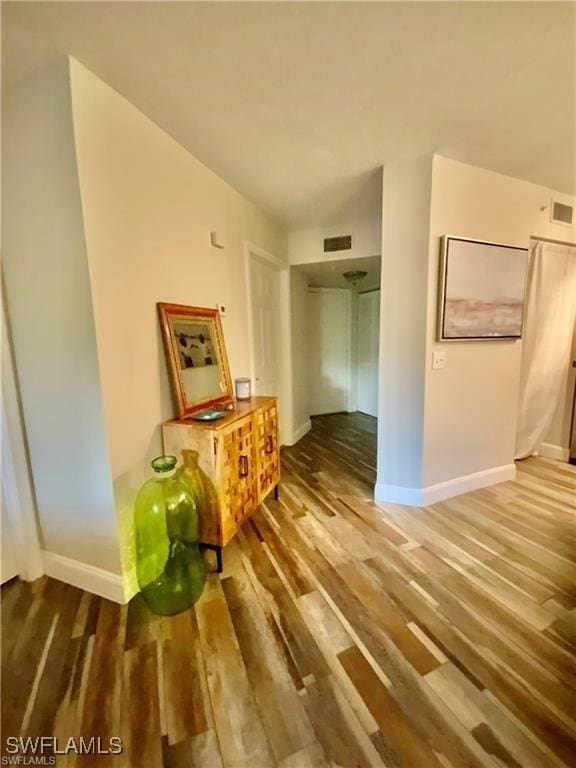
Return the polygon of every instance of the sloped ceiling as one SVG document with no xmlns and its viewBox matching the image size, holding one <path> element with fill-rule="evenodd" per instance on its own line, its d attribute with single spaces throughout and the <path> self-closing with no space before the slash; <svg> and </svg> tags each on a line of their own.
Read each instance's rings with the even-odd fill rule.
<svg viewBox="0 0 576 768">
<path fill-rule="evenodd" d="M 217 173 L 291 229 L 329 222 L 388 159 L 434 152 L 567 192 L 574 190 L 575 78 L 575 4 L 550 2 L 367 3 L 119 2 L 3 2 L 3 86 L 7 88 L 59 56 L 70 53 L 117 90 Z"/>
</svg>

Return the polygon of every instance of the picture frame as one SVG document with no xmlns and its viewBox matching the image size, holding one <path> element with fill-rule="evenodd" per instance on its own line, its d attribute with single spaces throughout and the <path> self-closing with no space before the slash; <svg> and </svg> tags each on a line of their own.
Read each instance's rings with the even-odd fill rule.
<svg viewBox="0 0 576 768">
<path fill-rule="evenodd" d="M 437 342 L 518 340 L 522 338 L 528 259 L 528 248 L 444 234 L 440 242 L 440 257 L 437 322 Z"/>
<path fill-rule="evenodd" d="M 178 418 L 186 418 L 206 409 L 227 408 L 233 401 L 233 387 L 218 309 L 197 307 L 168 303 L 158 303 L 157 306 L 163 341 L 175 403 L 178 411 Z"/>
</svg>

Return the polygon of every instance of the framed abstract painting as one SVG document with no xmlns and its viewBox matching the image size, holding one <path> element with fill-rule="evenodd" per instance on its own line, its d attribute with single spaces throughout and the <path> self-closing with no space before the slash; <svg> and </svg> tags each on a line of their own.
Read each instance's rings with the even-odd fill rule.
<svg viewBox="0 0 576 768">
<path fill-rule="evenodd" d="M 479 340 L 520 339 L 522 335 L 528 254 L 528 249 L 446 235 L 441 240 L 440 274 L 438 320 L 438 341 L 466 341 Z"/>
</svg>

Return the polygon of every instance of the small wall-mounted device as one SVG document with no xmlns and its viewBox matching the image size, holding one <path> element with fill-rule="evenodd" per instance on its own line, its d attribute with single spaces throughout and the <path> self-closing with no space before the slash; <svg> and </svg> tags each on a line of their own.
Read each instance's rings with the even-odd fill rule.
<svg viewBox="0 0 576 768">
<path fill-rule="evenodd" d="M 210 241 L 212 246 L 219 249 L 224 249 L 225 245 L 223 239 L 219 233 L 215 231 L 211 231 L 210 236 Z"/>
<path fill-rule="evenodd" d="M 226 317 L 227 312 L 226 307 L 226 305 L 218 303 L 216 303 L 215 306 L 219 313 L 220 317 Z"/>
</svg>

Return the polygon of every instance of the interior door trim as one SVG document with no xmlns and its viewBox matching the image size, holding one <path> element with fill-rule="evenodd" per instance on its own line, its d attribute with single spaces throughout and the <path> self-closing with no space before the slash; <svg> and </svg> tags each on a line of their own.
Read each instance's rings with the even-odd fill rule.
<svg viewBox="0 0 576 768">
<path fill-rule="evenodd" d="M 249 375 L 252 385 L 252 391 L 255 391 L 255 351 L 252 309 L 251 266 L 254 260 L 264 264 L 279 272 L 280 305 L 279 310 L 280 320 L 279 337 L 280 367 L 278 401 L 280 437 L 280 444 L 293 444 L 294 431 L 293 422 L 291 316 L 290 301 L 290 266 L 288 262 L 281 259 L 255 244 L 245 240 L 244 247 L 245 277 L 248 323 Z"/>
</svg>

